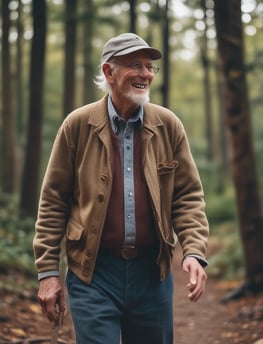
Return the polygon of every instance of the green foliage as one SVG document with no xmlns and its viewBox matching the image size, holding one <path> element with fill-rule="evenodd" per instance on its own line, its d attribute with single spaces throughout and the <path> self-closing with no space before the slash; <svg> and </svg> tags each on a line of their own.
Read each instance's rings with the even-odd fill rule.
<svg viewBox="0 0 263 344">
<path fill-rule="evenodd" d="M 234 191 L 229 185 L 224 193 L 207 192 L 206 197 L 206 212 L 210 226 L 209 253 L 210 251 L 209 264 L 207 271 L 209 276 L 214 278 L 229 279 L 240 279 L 244 278 L 244 270 L 245 268 L 242 247 L 237 224 L 237 213 Z"/>
<path fill-rule="evenodd" d="M 0 272 L 6 272 L 12 270 L 21 271 L 30 275 L 35 273 L 34 260 L 32 248 L 32 243 L 34 232 L 34 220 L 31 218 L 20 218 L 18 214 L 16 200 L 8 200 L 8 202 L 5 207 L 1 207 L 0 212 Z"/>
<path fill-rule="evenodd" d="M 207 269 L 207 272 L 210 277 L 228 279 L 240 279 L 244 278 L 245 270 L 245 266 L 243 256 L 243 252 L 241 243 L 238 232 L 234 223 L 222 223 L 214 228 L 212 232 L 217 232 L 212 237 L 210 241 L 211 245 L 215 247 L 212 251 L 215 250 L 209 259 L 209 265 Z"/>
<path fill-rule="evenodd" d="M 228 191 L 227 193 L 221 194 L 211 194 L 207 195 L 206 200 L 206 208 L 208 219 L 210 224 L 214 225 L 217 224 L 224 223 L 227 221 L 235 221 L 237 216 L 236 211 L 236 204 L 235 199 L 233 194 Z"/>
</svg>

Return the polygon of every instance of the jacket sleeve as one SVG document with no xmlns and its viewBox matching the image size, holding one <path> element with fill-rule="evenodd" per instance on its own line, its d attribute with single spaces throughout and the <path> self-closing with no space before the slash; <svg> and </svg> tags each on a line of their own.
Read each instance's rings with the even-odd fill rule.
<svg viewBox="0 0 263 344">
<path fill-rule="evenodd" d="M 183 255 L 197 255 L 205 258 L 205 255 L 209 231 L 209 227 L 205 211 L 205 206 L 204 193 L 199 174 L 191 153 L 189 143 L 185 131 L 181 122 L 179 121 L 176 133 L 176 141 L 174 151 L 174 158 L 178 163 L 178 167 L 175 172 L 174 179 L 174 189 L 172 205 L 172 218 L 173 226 L 183 250 Z"/>
<path fill-rule="evenodd" d="M 35 257 L 35 263 L 39 274 L 40 272 L 59 270 L 59 258 L 61 247 L 61 242 L 64 236 L 65 228 L 69 213 L 69 208 L 71 200 L 73 183 L 73 176 L 74 172 L 73 165 L 74 160 L 73 155 L 73 147 L 70 140 L 69 129 L 65 120 L 58 132 L 53 146 L 41 189 L 37 220 L 35 227 L 36 232 L 33 242 L 33 246 Z"/>
</svg>

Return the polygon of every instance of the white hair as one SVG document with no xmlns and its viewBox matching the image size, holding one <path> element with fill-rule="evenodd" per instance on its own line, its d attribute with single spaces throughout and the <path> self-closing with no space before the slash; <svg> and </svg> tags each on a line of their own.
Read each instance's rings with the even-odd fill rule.
<svg viewBox="0 0 263 344">
<path fill-rule="evenodd" d="M 95 77 L 94 82 L 97 87 L 103 91 L 107 93 L 111 94 L 112 90 L 112 88 L 110 84 L 106 78 L 104 74 L 102 68 L 102 64 L 100 67 L 100 70 L 97 76 Z"/>
</svg>

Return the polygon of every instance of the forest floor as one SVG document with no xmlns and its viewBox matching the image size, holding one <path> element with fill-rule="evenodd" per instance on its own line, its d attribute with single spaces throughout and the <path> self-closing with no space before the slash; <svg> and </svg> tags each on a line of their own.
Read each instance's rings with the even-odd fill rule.
<svg viewBox="0 0 263 344">
<path fill-rule="evenodd" d="M 206 292 L 197 303 L 188 302 L 186 287 L 187 275 L 180 270 L 179 258 L 175 263 L 174 304 L 174 312 L 175 344 L 263 344 L 263 293 L 256 295 L 249 295 L 244 298 L 226 303 L 222 303 L 222 300 L 230 290 L 238 286 L 240 282 L 230 282 L 208 278 Z M 48 322 L 42 313 L 36 299 L 37 291 L 35 287 L 30 286 L 30 279 L 20 273 L 11 273 L 0 276 L 0 344 L 14 343 L 19 344 L 37 344 L 51 343 L 52 324 Z M 74 332 L 69 313 L 64 318 L 64 323 L 59 333 L 59 344 L 74 344 Z"/>
</svg>

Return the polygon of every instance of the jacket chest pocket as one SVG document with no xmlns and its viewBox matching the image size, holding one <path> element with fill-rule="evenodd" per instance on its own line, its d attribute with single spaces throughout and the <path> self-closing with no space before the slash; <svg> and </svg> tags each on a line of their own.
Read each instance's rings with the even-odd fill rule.
<svg viewBox="0 0 263 344">
<path fill-rule="evenodd" d="M 175 171 L 179 165 L 178 161 L 175 160 L 171 162 L 163 162 L 159 164 L 158 163 L 157 170 L 158 178 L 160 191 L 162 208 L 163 207 L 166 209 L 171 209 L 171 204 L 174 191 L 174 187 Z"/>
<path fill-rule="evenodd" d="M 158 176 L 160 176 L 174 173 L 179 164 L 177 160 L 175 160 L 171 162 L 163 162 L 158 164 L 157 168 L 157 172 Z"/>
</svg>

